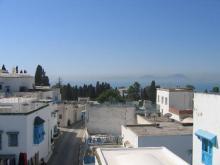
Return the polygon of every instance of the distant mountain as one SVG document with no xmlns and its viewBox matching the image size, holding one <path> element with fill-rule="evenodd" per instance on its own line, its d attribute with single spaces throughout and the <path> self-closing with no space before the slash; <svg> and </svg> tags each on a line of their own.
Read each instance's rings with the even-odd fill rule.
<svg viewBox="0 0 220 165">
<path fill-rule="evenodd" d="M 186 75 L 182 74 L 174 74 L 170 75 L 160 76 L 147 75 L 141 76 L 140 79 L 143 80 L 147 81 L 154 80 L 158 82 L 185 82 L 189 81 L 189 79 Z"/>
<path fill-rule="evenodd" d="M 178 79 L 188 79 L 188 77 L 186 75 L 182 74 L 174 74 L 167 76 L 167 78 Z"/>
<path fill-rule="evenodd" d="M 145 76 L 141 76 L 140 79 L 151 79 L 152 80 L 160 78 L 158 76 L 150 75 L 143 75 Z"/>
</svg>

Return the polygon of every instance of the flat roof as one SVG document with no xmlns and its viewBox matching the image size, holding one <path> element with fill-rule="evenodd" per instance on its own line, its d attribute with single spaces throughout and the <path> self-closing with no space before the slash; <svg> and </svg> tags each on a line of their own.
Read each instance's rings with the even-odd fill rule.
<svg viewBox="0 0 220 165">
<path fill-rule="evenodd" d="M 149 147 L 145 148 L 98 148 L 97 151 L 98 156 L 102 164 L 103 165 L 142 165 L 146 164 L 153 165 L 189 165 L 186 162 L 170 151 L 167 148 L 163 147 Z"/>
<path fill-rule="evenodd" d="M 34 77 L 28 74 L 22 74 L 18 73 L 20 74 L 5 73 L 0 73 L 0 78 L 34 78 Z"/>
<path fill-rule="evenodd" d="M 0 103 L 0 115 L 27 115 L 42 109 L 48 106 L 49 104 L 41 102 L 30 102 L 26 103 Z"/>
<path fill-rule="evenodd" d="M 124 126 L 129 129 L 137 135 L 140 136 L 159 136 L 178 135 L 187 135 L 192 134 L 193 128 L 192 126 L 184 126 L 180 123 L 174 121 L 170 121 L 170 119 L 167 119 L 163 117 L 156 117 L 155 120 L 153 118 L 149 119 L 145 119 L 153 124 L 145 125 L 130 125 Z"/>
<path fill-rule="evenodd" d="M 157 88 L 157 90 L 165 91 L 172 92 L 193 92 L 193 90 L 186 88 Z"/>
<path fill-rule="evenodd" d="M 203 92 L 204 93 L 200 92 L 195 92 L 194 95 L 200 95 L 213 96 L 220 96 L 220 93 L 210 92 L 207 93 Z"/>
</svg>

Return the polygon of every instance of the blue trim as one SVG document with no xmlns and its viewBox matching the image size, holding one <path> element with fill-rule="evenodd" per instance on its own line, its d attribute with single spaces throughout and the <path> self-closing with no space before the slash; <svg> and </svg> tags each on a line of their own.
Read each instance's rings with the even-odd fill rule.
<svg viewBox="0 0 220 165">
<path fill-rule="evenodd" d="M 44 139 L 45 132 L 44 131 L 44 125 L 42 124 L 40 125 L 35 125 L 34 128 L 34 135 L 33 140 L 34 138 L 33 142 L 34 140 L 34 144 L 40 144 Z"/>
<path fill-rule="evenodd" d="M 86 164 L 95 163 L 95 157 L 93 156 L 85 156 L 84 159 L 84 163 Z"/>
<path fill-rule="evenodd" d="M 199 130 L 196 131 L 195 134 L 197 136 L 200 138 L 206 139 L 212 143 L 214 146 L 216 143 L 216 135 L 211 133 L 210 132 L 199 129 Z"/>
<path fill-rule="evenodd" d="M 209 141 L 206 139 L 202 139 L 202 163 L 204 163 L 206 165 L 212 165 L 213 149 L 213 144 Z"/>
</svg>

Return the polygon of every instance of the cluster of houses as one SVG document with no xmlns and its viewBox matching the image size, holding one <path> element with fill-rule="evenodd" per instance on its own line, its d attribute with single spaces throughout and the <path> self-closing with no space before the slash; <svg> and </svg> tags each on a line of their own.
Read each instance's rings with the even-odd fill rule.
<svg viewBox="0 0 220 165">
<path fill-rule="evenodd" d="M 216 165 L 220 164 L 220 153 L 218 137 L 220 136 L 219 130 L 220 126 L 218 109 L 220 108 L 220 95 L 209 93 L 194 93 L 191 89 L 173 88 L 157 88 L 156 108 L 149 106 L 149 101 L 145 102 L 147 106 L 145 108 L 137 109 L 131 104 L 113 104 L 89 105 L 86 107 L 85 122 L 87 130 L 87 139 L 88 151 L 85 155 L 84 160 L 85 165 L 99 164 L 106 165 L 124 165 L 143 164 L 160 165 L 158 164 L 170 165 L 174 164 L 183 165 L 191 164 L 196 165 Z"/>
<path fill-rule="evenodd" d="M 175 88 L 170 89 L 160 88 L 157 89 L 156 107 L 150 105 L 150 101 L 145 101 L 143 107 L 138 110 L 134 103 L 116 104 L 107 103 L 101 104 L 89 100 L 89 98 L 81 98 L 77 101 L 62 101 L 59 89 L 55 89 L 48 87 L 36 87 L 34 84 L 34 77 L 25 73 L 12 72 L 12 73 L 0 71 L 0 165 L 33 164 L 39 164 L 41 159 L 48 160 L 53 152 L 54 144 L 54 140 L 59 134 L 58 127 L 66 127 L 78 121 L 83 120 L 85 124 L 86 132 L 85 140 L 86 150 L 83 162 L 86 165 L 98 164 L 107 165 L 124 165 L 143 164 L 160 165 L 158 164 L 170 165 L 174 164 L 183 165 L 191 164 L 196 165 L 216 165 L 220 164 L 220 151 L 219 147 L 220 125 L 219 118 L 220 98 L 220 94 L 204 93 L 195 93 L 191 90 L 187 89 Z M 123 88 L 121 94 L 126 94 Z"/>
<path fill-rule="evenodd" d="M 59 135 L 59 127 L 65 127 L 74 123 L 82 119 L 81 115 L 85 110 L 85 99 L 78 102 L 62 102 L 61 99 L 60 89 L 54 88 L 47 86 L 34 86 L 34 77 L 26 73 L 19 73 L 14 71 L 11 73 L 0 70 L 0 165 L 12 165 L 23 164 L 38 165 L 43 158 L 46 163 L 48 161 L 53 152 L 54 146 L 54 141 Z"/>
</svg>

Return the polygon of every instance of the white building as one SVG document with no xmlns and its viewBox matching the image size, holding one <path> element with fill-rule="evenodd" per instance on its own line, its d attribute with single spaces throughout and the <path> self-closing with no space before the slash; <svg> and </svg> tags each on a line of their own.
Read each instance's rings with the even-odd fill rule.
<svg viewBox="0 0 220 165">
<path fill-rule="evenodd" d="M 61 96 L 60 89 L 56 88 L 50 88 L 46 90 L 34 90 L 30 92 L 14 92 L 10 95 L 16 97 L 34 98 L 37 98 L 37 100 L 51 101 L 55 103 L 60 102 L 61 102 Z"/>
<path fill-rule="evenodd" d="M 44 103 L 22 98 L 7 98 L 0 100 L 0 160 L 9 159 L 13 165 L 14 160 L 18 163 L 19 159 L 19 155 L 23 155 L 30 163 L 31 161 L 38 162 L 42 157 L 46 161 L 48 160 L 52 152 L 53 141 L 53 137 L 54 131 L 57 125 L 57 117 L 54 111 L 48 103 Z"/>
<path fill-rule="evenodd" d="M 184 160 L 189 163 L 191 163 L 192 159 L 192 154 L 190 153 L 192 150 L 192 126 L 183 126 L 182 124 L 175 122 L 169 121 L 169 119 L 163 118 L 162 117 L 158 118 L 152 118 L 144 121 L 144 117 L 138 117 L 138 122 L 142 124 L 140 125 L 128 125 L 122 126 L 122 133 L 121 135 L 123 139 L 123 144 L 128 147 L 132 147 L 136 148 L 141 147 L 159 147 L 164 146 L 180 157 Z"/>
<path fill-rule="evenodd" d="M 24 73 L 23 74 L 13 73 L 0 73 L 0 92 L 9 93 L 13 92 L 26 91 L 30 89 L 33 89 L 34 85 L 34 77 Z"/>
<path fill-rule="evenodd" d="M 188 89 L 175 88 L 173 89 L 158 88 L 157 91 L 157 107 L 162 115 L 169 114 L 171 114 L 171 118 L 172 118 L 178 121 L 182 121 L 184 119 L 188 117 L 192 117 L 193 103 L 193 91 Z"/>
<path fill-rule="evenodd" d="M 90 98 L 88 97 L 78 97 L 78 103 L 83 104 L 85 104 L 89 102 L 90 100 Z"/>
<path fill-rule="evenodd" d="M 118 90 L 121 96 L 123 97 L 127 96 L 128 88 L 122 87 L 120 88 L 118 88 Z"/>
<path fill-rule="evenodd" d="M 97 150 L 98 158 L 101 164 L 102 165 L 189 165 L 186 162 L 164 147 L 153 147 L 151 148 L 98 148 Z"/>
<path fill-rule="evenodd" d="M 90 134 L 104 134 L 121 135 L 121 125 L 134 124 L 136 124 L 136 115 L 135 113 L 136 109 L 132 106 L 117 104 L 101 104 L 99 105 L 91 105 L 86 107 L 86 126 Z"/>
<path fill-rule="evenodd" d="M 196 165 L 219 165 L 220 163 L 220 142 L 218 138 L 220 137 L 220 104 L 220 95 L 216 94 L 196 93 L 194 95 L 194 111 L 193 118 L 194 116 L 193 141 L 193 164 Z"/>
<path fill-rule="evenodd" d="M 62 102 L 64 103 L 60 103 L 56 104 L 56 106 L 58 117 L 58 125 L 61 127 L 67 127 L 67 126 L 72 124 L 76 122 L 81 120 L 82 118 L 82 113 L 85 111 L 86 105 L 79 104 L 75 104 L 70 102 Z"/>
</svg>

